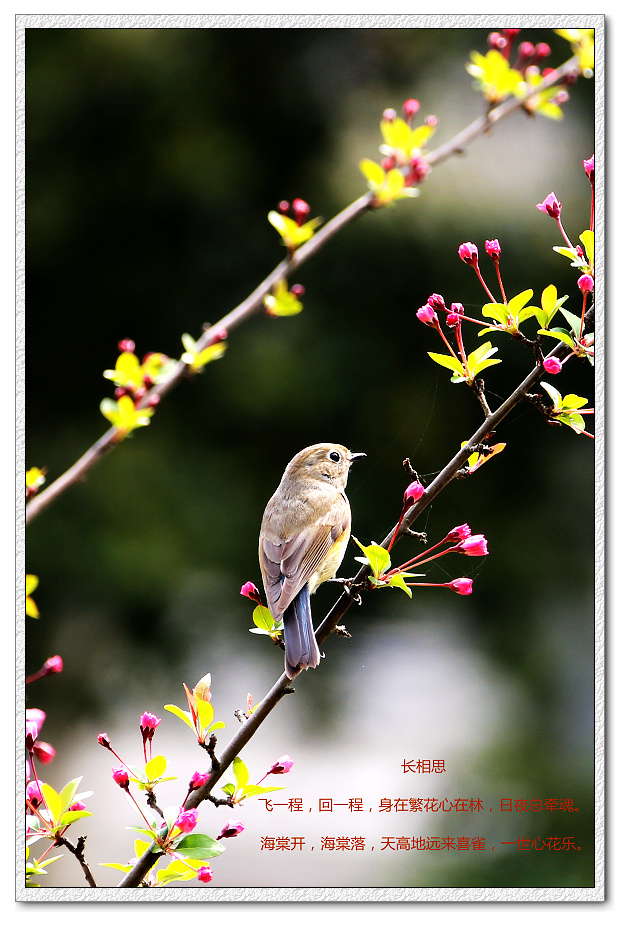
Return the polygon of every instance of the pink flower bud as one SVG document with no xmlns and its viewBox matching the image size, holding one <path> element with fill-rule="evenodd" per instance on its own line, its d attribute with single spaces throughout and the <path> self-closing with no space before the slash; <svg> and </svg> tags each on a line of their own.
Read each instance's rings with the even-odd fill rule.
<svg viewBox="0 0 620 930">
<path fill-rule="evenodd" d="M 135 344 L 133 340 L 129 339 L 122 339 L 118 344 L 118 350 L 121 352 L 128 352 L 133 353 L 135 350 Z"/>
<path fill-rule="evenodd" d="M 198 819 L 198 812 L 194 809 L 181 811 L 175 822 L 175 826 L 185 833 L 190 833 L 196 826 Z"/>
<path fill-rule="evenodd" d="M 431 307 L 434 311 L 445 310 L 446 306 L 444 299 L 442 295 L 434 293 L 430 296 L 427 301 L 427 305 Z"/>
<path fill-rule="evenodd" d="M 446 318 L 446 323 L 448 327 L 453 328 L 459 325 L 461 318 L 460 314 L 454 313 L 449 313 Z"/>
<path fill-rule="evenodd" d="M 85 805 L 81 802 L 77 801 L 75 802 L 69 806 L 68 810 L 73 811 L 82 811 L 86 809 Z"/>
<path fill-rule="evenodd" d="M 284 755 L 278 758 L 270 769 L 267 774 L 285 774 L 289 772 L 294 763 L 289 755 Z"/>
<path fill-rule="evenodd" d="M 435 326 L 438 321 L 437 314 L 428 304 L 423 307 L 419 308 L 416 314 L 417 318 L 426 325 Z"/>
<path fill-rule="evenodd" d="M 537 62 L 544 58 L 548 57 L 551 53 L 550 46 L 546 43 L 542 42 L 537 44 L 534 50 Z"/>
<path fill-rule="evenodd" d="M 591 275 L 585 274 L 578 279 L 577 284 L 583 294 L 590 293 L 593 289 L 594 285 L 594 281 Z"/>
<path fill-rule="evenodd" d="M 244 824 L 240 821 L 236 820 L 232 820 L 226 822 L 216 840 L 218 841 L 223 838 L 230 838 L 235 836 L 244 831 Z"/>
<path fill-rule="evenodd" d="M 197 770 L 192 776 L 190 780 L 189 785 L 190 790 L 194 790 L 204 785 L 208 779 L 210 773 L 199 773 Z"/>
<path fill-rule="evenodd" d="M 111 747 L 110 741 L 107 733 L 100 733 L 97 738 L 99 744 L 105 748 L 110 749 Z"/>
<path fill-rule="evenodd" d="M 63 661 L 60 655 L 56 655 L 48 659 L 43 666 L 43 672 L 46 674 L 56 674 L 62 672 L 63 668 Z"/>
<path fill-rule="evenodd" d="M 292 208 L 295 221 L 301 226 L 307 219 L 310 213 L 310 207 L 307 202 L 306 202 L 300 198 L 295 198 L 292 203 Z"/>
<path fill-rule="evenodd" d="M 463 304 L 458 302 L 451 303 L 451 312 L 455 314 L 464 315 L 464 309 Z"/>
<path fill-rule="evenodd" d="M 488 42 L 489 48 L 493 49 L 502 50 L 508 45 L 508 40 L 498 32 L 491 32 L 488 37 Z"/>
<path fill-rule="evenodd" d="M 124 767 L 112 768 L 112 776 L 117 785 L 123 789 L 128 791 L 129 783 L 129 774 Z"/>
<path fill-rule="evenodd" d="M 559 373 L 562 369 L 562 363 L 555 357 L 544 359 L 543 366 L 546 372 L 554 375 Z"/>
<path fill-rule="evenodd" d="M 56 754 L 55 750 L 49 743 L 41 741 L 37 741 L 34 747 L 34 755 L 41 764 L 48 764 L 52 762 Z"/>
<path fill-rule="evenodd" d="M 144 712 L 140 719 L 140 725 L 141 729 L 155 730 L 160 723 L 161 723 L 161 719 L 155 715 L 149 712 Z"/>
<path fill-rule="evenodd" d="M 483 556 L 488 554 L 487 541 L 483 534 L 469 536 L 458 545 L 457 550 L 469 556 Z"/>
<path fill-rule="evenodd" d="M 416 115 L 420 108 L 420 104 L 418 100 L 413 98 L 410 98 L 404 101 L 402 108 L 405 119 L 410 120 Z"/>
<path fill-rule="evenodd" d="M 414 480 L 408 486 L 404 494 L 404 504 L 407 505 L 417 502 L 424 495 L 424 487 L 418 480 Z"/>
<path fill-rule="evenodd" d="M 475 244 L 468 242 L 460 244 L 458 251 L 459 257 L 467 264 L 474 266 L 478 264 L 478 250 Z"/>
<path fill-rule="evenodd" d="M 552 191 L 543 201 L 535 206 L 542 212 L 545 212 L 554 219 L 559 219 L 561 212 L 561 204 L 558 200 L 555 194 Z"/>
<path fill-rule="evenodd" d="M 305 287 L 300 284 L 294 284 L 290 289 L 290 293 L 294 295 L 295 297 L 300 298 L 305 294 Z"/>
<path fill-rule="evenodd" d="M 262 603 L 259 590 L 250 580 L 242 586 L 240 590 L 240 594 L 256 602 L 260 605 Z"/>
<path fill-rule="evenodd" d="M 388 108 L 383 111 L 382 118 L 388 122 L 392 122 L 396 119 L 397 115 L 396 111 L 392 108 Z"/>
<path fill-rule="evenodd" d="M 449 586 L 452 590 L 461 595 L 468 595 L 472 593 L 473 583 L 472 579 L 466 578 L 458 578 L 450 582 Z"/>
<path fill-rule="evenodd" d="M 437 127 L 439 120 L 435 115 L 428 115 L 424 121 L 425 125 L 432 127 Z"/>
<path fill-rule="evenodd" d="M 489 257 L 494 261 L 498 261 L 501 254 L 501 249 L 498 239 L 492 240 L 485 240 L 485 249 Z"/>
<path fill-rule="evenodd" d="M 33 806 L 37 806 L 42 803 L 43 799 L 40 789 L 39 782 L 33 781 L 27 785 L 26 792 L 26 798 Z"/>
<path fill-rule="evenodd" d="M 38 736 L 39 730 L 38 724 L 34 721 L 28 719 L 26 722 L 26 747 L 28 751 L 33 750 L 35 742 Z"/>
<path fill-rule="evenodd" d="M 519 28 L 508 28 L 502 30 L 503 34 L 510 40 L 514 39 L 519 33 L 522 30 Z"/>
<path fill-rule="evenodd" d="M 583 163 L 584 170 L 589 180 L 592 182 L 594 181 L 594 155 L 592 155 L 590 159 L 584 160 Z"/>
<path fill-rule="evenodd" d="M 288 214 L 290 209 L 290 205 L 288 201 L 284 200 L 279 202 L 277 209 L 279 213 L 284 214 Z"/>
<path fill-rule="evenodd" d="M 211 882 L 214 874 L 212 868 L 209 866 L 201 866 L 197 871 L 196 876 L 198 880 L 206 884 Z"/>
<path fill-rule="evenodd" d="M 386 156 L 381 163 L 383 170 L 387 172 L 393 169 L 396 165 L 396 160 L 394 156 Z"/>
<path fill-rule="evenodd" d="M 471 536 L 471 530 L 468 524 L 465 524 L 454 527 L 446 537 L 446 541 L 461 541 Z"/>
<path fill-rule="evenodd" d="M 429 172 L 430 168 L 424 158 L 420 156 L 415 156 L 410 159 L 409 170 L 405 178 L 405 186 L 411 186 L 423 180 Z"/>
</svg>

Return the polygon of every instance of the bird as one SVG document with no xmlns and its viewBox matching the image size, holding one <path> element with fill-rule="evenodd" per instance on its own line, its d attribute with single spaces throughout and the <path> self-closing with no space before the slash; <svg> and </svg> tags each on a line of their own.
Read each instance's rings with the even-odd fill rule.
<svg viewBox="0 0 620 930">
<path fill-rule="evenodd" d="M 259 561 L 267 603 L 275 621 L 283 620 L 284 627 L 286 676 L 292 680 L 303 670 L 319 666 L 320 654 L 312 623 L 310 597 L 323 582 L 333 578 L 343 559 L 351 531 L 351 509 L 345 490 L 351 464 L 366 453 L 352 453 L 343 445 L 332 443 L 318 443 L 302 450 L 288 463 L 278 487 L 265 508 L 259 536 Z"/>
</svg>

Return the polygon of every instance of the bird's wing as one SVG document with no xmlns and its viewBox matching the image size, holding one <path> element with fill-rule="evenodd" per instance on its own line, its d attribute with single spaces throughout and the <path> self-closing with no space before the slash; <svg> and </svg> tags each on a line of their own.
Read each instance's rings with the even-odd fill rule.
<svg viewBox="0 0 620 930">
<path fill-rule="evenodd" d="M 262 533 L 259 555 L 268 605 L 275 618 L 280 617 L 304 585 L 324 562 L 333 544 L 349 526 L 350 512 L 345 498 L 339 495 L 333 506 L 321 518 L 321 522 L 308 527 L 286 540 L 269 540 Z"/>
</svg>

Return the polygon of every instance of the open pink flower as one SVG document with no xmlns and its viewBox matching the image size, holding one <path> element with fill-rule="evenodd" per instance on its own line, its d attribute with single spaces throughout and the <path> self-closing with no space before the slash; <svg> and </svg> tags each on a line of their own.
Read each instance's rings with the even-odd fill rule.
<svg viewBox="0 0 620 930">
<path fill-rule="evenodd" d="M 554 192 L 551 192 L 543 201 L 535 206 L 542 212 L 545 212 L 553 218 L 558 219 L 561 213 L 561 204 L 558 200 Z"/>
<path fill-rule="evenodd" d="M 479 534 L 470 536 L 464 540 L 456 547 L 456 551 L 460 551 L 469 556 L 486 556 L 488 553 L 486 538 L 481 534 Z"/>
</svg>

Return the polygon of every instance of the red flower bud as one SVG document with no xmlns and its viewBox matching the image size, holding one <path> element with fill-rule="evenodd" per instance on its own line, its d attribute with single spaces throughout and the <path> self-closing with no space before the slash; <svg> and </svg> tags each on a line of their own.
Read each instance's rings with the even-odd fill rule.
<svg viewBox="0 0 620 930">
<path fill-rule="evenodd" d="M 593 183 L 594 181 L 594 155 L 592 155 L 590 159 L 584 160 L 583 163 L 584 170 L 589 180 Z"/>
<path fill-rule="evenodd" d="M 550 374 L 558 374 L 562 369 L 562 363 L 555 357 L 544 359 L 543 366 L 546 372 Z"/>
<path fill-rule="evenodd" d="M 124 767 L 121 767 L 112 769 L 112 776 L 117 785 L 124 790 L 128 790 L 129 784 L 129 774 Z"/>
<path fill-rule="evenodd" d="M 461 595 L 468 595 L 472 593 L 473 582 L 472 579 L 466 578 L 458 578 L 460 579 L 455 579 L 448 585 L 452 590 Z"/>
<path fill-rule="evenodd" d="M 121 352 L 128 352 L 133 353 L 135 350 L 135 344 L 133 340 L 129 339 L 124 339 L 118 342 L 118 350 Z"/>
<path fill-rule="evenodd" d="M 577 284 L 583 294 L 589 293 L 593 290 L 594 286 L 594 281 L 591 275 L 585 274 L 578 279 Z"/>
<path fill-rule="evenodd" d="M 561 212 L 561 205 L 556 196 L 552 191 L 543 201 L 535 206 L 542 212 L 545 212 L 554 219 L 559 219 Z"/>
<path fill-rule="evenodd" d="M 404 504 L 407 505 L 417 502 L 424 495 L 424 486 L 417 480 L 413 480 L 407 488 L 404 494 Z"/>
<path fill-rule="evenodd" d="M 411 119 L 416 115 L 420 108 L 420 104 L 418 100 L 413 98 L 408 98 L 410 99 L 405 100 L 402 107 L 403 114 L 407 120 Z"/>
<path fill-rule="evenodd" d="M 292 207 L 294 218 L 298 225 L 301 226 L 308 218 L 310 211 L 310 207 L 304 200 L 297 198 L 292 201 Z"/>
<path fill-rule="evenodd" d="M 490 258 L 494 261 L 498 261 L 501 254 L 501 249 L 498 239 L 492 240 L 485 240 L 485 249 Z"/>
<path fill-rule="evenodd" d="M 474 266 L 478 264 L 478 250 L 476 244 L 469 242 L 465 242 L 460 245 L 458 251 L 459 257 L 467 264 Z"/>
</svg>

